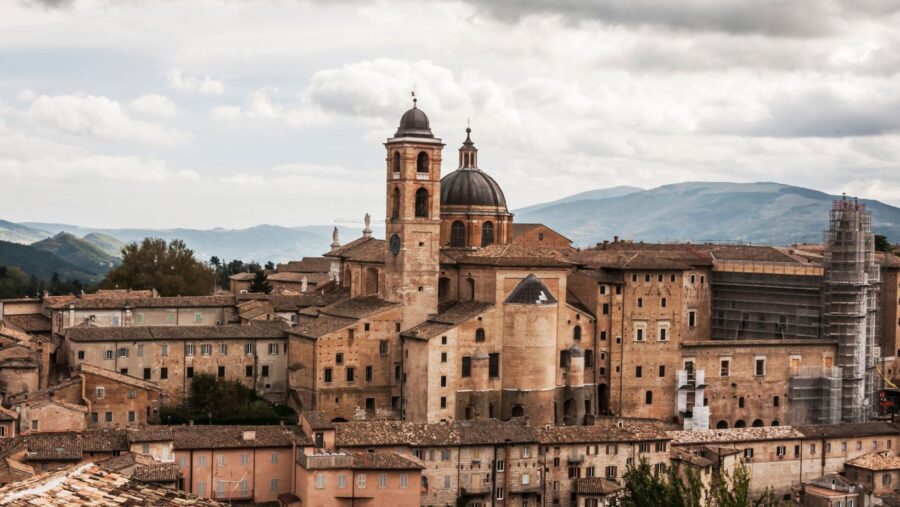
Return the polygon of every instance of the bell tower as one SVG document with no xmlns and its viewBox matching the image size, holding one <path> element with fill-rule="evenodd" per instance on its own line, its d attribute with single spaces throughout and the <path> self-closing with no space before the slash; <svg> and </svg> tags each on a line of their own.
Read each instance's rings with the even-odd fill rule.
<svg viewBox="0 0 900 507">
<path fill-rule="evenodd" d="M 385 290 L 383 294 L 386 300 L 403 303 L 401 328 L 405 330 L 422 322 L 438 311 L 438 289 L 441 221 L 440 216 L 440 191 L 442 142 L 432 134 L 426 114 L 418 109 L 415 97 L 413 107 L 402 116 L 397 132 L 386 143 L 386 214 Z"/>
</svg>

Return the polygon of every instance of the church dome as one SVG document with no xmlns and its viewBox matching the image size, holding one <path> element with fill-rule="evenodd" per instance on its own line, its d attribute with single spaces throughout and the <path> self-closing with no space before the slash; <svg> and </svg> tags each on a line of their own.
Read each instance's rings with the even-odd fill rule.
<svg viewBox="0 0 900 507">
<path fill-rule="evenodd" d="M 484 206 L 499 207 L 505 210 L 507 206 L 504 195 L 500 187 L 494 179 L 480 169 L 470 168 L 463 168 L 452 172 L 441 179 L 441 206 Z"/>
<path fill-rule="evenodd" d="M 399 126 L 394 136 L 395 138 L 410 137 L 433 138 L 434 136 L 430 128 L 429 120 L 426 114 L 415 106 L 402 115 Z"/>
</svg>

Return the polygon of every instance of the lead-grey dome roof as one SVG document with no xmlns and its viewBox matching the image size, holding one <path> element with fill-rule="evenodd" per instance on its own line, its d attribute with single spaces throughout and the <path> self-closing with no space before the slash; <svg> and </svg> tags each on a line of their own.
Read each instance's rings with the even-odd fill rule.
<svg viewBox="0 0 900 507">
<path fill-rule="evenodd" d="M 452 172 L 441 179 L 441 205 L 478 206 L 491 206 L 507 208 L 504 194 L 500 187 L 494 179 L 480 169 L 464 168 Z"/>
<path fill-rule="evenodd" d="M 415 106 L 406 112 L 402 116 L 397 130 L 394 136 L 395 138 L 408 137 L 412 137 L 433 138 L 434 136 L 430 128 L 429 119 L 425 113 Z"/>
</svg>

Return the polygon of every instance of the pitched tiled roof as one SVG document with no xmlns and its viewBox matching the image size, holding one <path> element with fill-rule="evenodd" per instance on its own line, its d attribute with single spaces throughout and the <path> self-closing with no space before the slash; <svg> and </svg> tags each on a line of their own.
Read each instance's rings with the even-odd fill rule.
<svg viewBox="0 0 900 507">
<path fill-rule="evenodd" d="M 79 366 L 79 371 L 85 374 L 89 374 L 99 376 L 110 380 L 142 389 L 161 392 L 162 390 L 157 383 L 132 376 L 94 366 L 87 363 L 81 363 Z"/>
<path fill-rule="evenodd" d="M 288 333 L 311 338 L 317 338 L 341 329 L 357 322 L 357 319 L 340 317 L 335 317 L 327 315 L 322 315 L 315 317 L 305 315 L 301 315 L 298 319 L 295 326 L 289 329 Z"/>
<path fill-rule="evenodd" d="M 15 327 L 23 331 L 32 333 L 49 332 L 51 331 L 51 323 L 50 319 L 42 314 L 26 314 L 24 315 L 9 315 L 3 316 L 3 320 L 8 322 Z"/>
<path fill-rule="evenodd" d="M 442 422 L 434 423 L 416 423 L 392 420 L 359 422 L 336 423 L 335 445 L 339 447 L 355 447 L 400 446 L 407 445 L 419 447 L 433 447 L 451 445 L 474 445 L 503 443 L 507 441 L 516 442 L 538 442 L 538 434 L 534 428 L 525 424 L 522 420 L 501 421 L 491 419 L 485 420 Z"/>
<path fill-rule="evenodd" d="M 454 303 L 437 315 L 431 318 L 427 321 L 412 328 L 402 333 L 404 337 L 416 339 L 428 339 L 439 335 L 459 325 L 480 315 L 493 308 L 494 304 L 471 301 Z"/>
<path fill-rule="evenodd" d="M 243 281 L 247 281 L 255 279 L 255 273 L 247 272 L 241 272 L 229 276 L 229 280 Z"/>
<path fill-rule="evenodd" d="M 708 253 L 695 251 L 619 251 L 597 250 L 587 250 L 571 253 L 568 257 L 573 262 L 593 268 L 606 268 L 626 270 L 685 270 L 700 266 L 712 266 L 712 258 Z"/>
<path fill-rule="evenodd" d="M 283 312 L 295 312 L 302 308 L 314 306 L 325 306 L 339 300 L 347 297 L 346 291 L 336 291 L 332 293 L 324 294 L 313 293 L 294 295 L 283 295 L 252 293 L 238 294 L 238 301 L 259 300 L 269 301 L 274 307 L 276 311 Z"/>
<path fill-rule="evenodd" d="M 92 462 L 8 484 L 0 488 L 0 505 L 12 507 L 32 507 L 38 505 L 49 507 L 131 507 L 146 506 L 169 507 L 222 507 L 221 503 L 150 483 L 136 482 L 121 474 L 103 469 Z"/>
<path fill-rule="evenodd" d="M 562 268 L 572 267 L 572 263 L 567 258 L 568 249 L 543 248 L 537 248 L 518 245 L 505 245 L 493 244 L 455 258 L 458 264 L 491 265 L 510 267 L 529 267 Z"/>
<path fill-rule="evenodd" d="M 292 426 L 271 425 L 267 426 L 219 426 L 195 425 L 193 426 L 172 426 L 171 430 L 174 438 L 174 446 L 176 450 L 258 447 L 291 447 L 293 438 L 303 438 L 298 427 Z"/>
<path fill-rule="evenodd" d="M 778 440 L 802 439 L 804 435 L 798 429 L 788 426 L 776 426 L 772 427 L 757 427 L 690 431 L 667 431 L 673 445 L 683 445 L 713 443 Z"/>
<path fill-rule="evenodd" d="M 47 306 L 52 309 L 66 309 L 72 307 L 79 309 L 103 309 L 136 308 L 185 308 L 233 306 L 235 302 L 235 296 L 231 294 L 220 294 L 209 296 L 184 296 L 162 297 L 141 297 L 137 296 L 117 297 L 80 297 L 69 301 L 65 301 Z"/>
<path fill-rule="evenodd" d="M 897 457 L 891 450 L 884 450 L 882 451 L 874 451 L 847 461 L 845 465 L 876 471 L 892 470 L 896 470 L 900 469 L 900 457 Z"/>
<path fill-rule="evenodd" d="M 377 296 L 364 296 L 342 300 L 329 305 L 321 309 L 320 313 L 334 316 L 360 319 L 368 317 L 399 306 L 399 303 L 389 302 Z"/>
<path fill-rule="evenodd" d="M 336 470 L 344 469 L 363 470 L 420 470 L 425 468 L 422 462 L 413 456 L 407 456 L 394 452 L 354 452 L 341 451 L 337 452 L 317 452 L 313 454 L 299 456 L 299 460 L 306 470 L 325 470 L 329 469 Z"/>
<path fill-rule="evenodd" d="M 137 428 L 129 428 L 126 430 L 129 444 L 130 443 L 160 442 L 173 441 L 173 426 L 149 425 L 144 425 Z"/>
<path fill-rule="evenodd" d="M 88 429 L 81 432 L 82 447 L 85 452 L 102 452 L 125 451 L 129 449 L 126 429 Z"/>
<path fill-rule="evenodd" d="M 146 341 L 167 339 L 172 340 L 181 339 L 186 340 L 268 338 L 283 338 L 287 324 L 280 321 L 253 321 L 247 325 L 229 324 L 213 326 L 145 326 L 68 328 L 64 332 L 66 339 L 76 342 L 135 341 Z"/>
<path fill-rule="evenodd" d="M 136 465 L 132 474 L 133 479 L 140 482 L 159 483 L 163 483 L 176 482 L 181 475 L 179 466 L 175 463 L 157 463 L 153 464 L 140 464 Z"/>
<path fill-rule="evenodd" d="M 595 495 L 606 496 L 621 491 L 624 487 L 611 480 L 598 477 L 592 477 L 590 478 L 582 478 L 576 479 L 575 492 L 580 495 Z"/>
<path fill-rule="evenodd" d="M 80 461 L 83 456 L 83 452 L 82 441 L 79 434 L 74 432 L 62 432 L 60 433 L 41 433 L 28 435 L 25 437 L 27 450 L 26 461 Z"/>
<path fill-rule="evenodd" d="M 4 368 L 13 369 L 33 369 L 38 367 L 36 361 L 30 357 L 22 357 L 18 358 L 8 358 L 0 359 L 0 369 Z"/>
<path fill-rule="evenodd" d="M 662 429 L 650 424 L 626 424 L 620 427 L 616 425 L 570 426 L 550 426 L 539 430 L 541 444 L 549 445 L 568 443 L 605 442 L 626 442 L 667 440 L 671 438 Z"/>
<path fill-rule="evenodd" d="M 290 261 L 286 263 L 279 263 L 276 267 L 276 272 L 289 272 L 312 273 L 321 272 L 326 273 L 330 271 L 333 259 L 322 257 L 305 257 L 300 261 Z"/>
<path fill-rule="evenodd" d="M 384 262 L 386 251 L 386 244 L 385 240 L 368 237 L 362 237 L 341 246 L 338 250 L 324 254 L 327 257 L 342 257 L 346 259 L 355 261 L 380 263 Z"/>
<path fill-rule="evenodd" d="M 335 428 L 335 424 L 328 418 L 324 412 L 318 411 L 304 411 L 300 416 L 308 421 L 311 429 L 316 430 L 332 430 Z"/>
<path fill-rule="evenodd" d="M 900 424 L 891 423 L 880 421 L 875 421 L 871 422 L 849 423 L 819 425 L 806 425 L 794 426 L 794 428 L 808 438 L 833 438 L 876 435 L 894 435 L 900 432 Z"/>
</svg>

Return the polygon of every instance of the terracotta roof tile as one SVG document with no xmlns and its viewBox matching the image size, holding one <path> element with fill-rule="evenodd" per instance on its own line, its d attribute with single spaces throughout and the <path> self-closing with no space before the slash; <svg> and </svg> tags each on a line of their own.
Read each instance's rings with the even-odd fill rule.
<svg viewBox="0 0 900 507">
<path fill-rule="evenodd" d="M 900 432 L 900 425 L 881 421 L 875 421 L 871 422 L 849 423 L 818 425 L 806 425 L 794 426 L 794 428 L 808 438 L 834 438 L 860 436 L 881 435 L 894 435 Z"/>
<path fill-rule="evenodd" d="M 125 297 L 80 297 L 70 301 L 65 301 L 47 306 L 52 309 L 65 309 L 73 306 L 77 309 L 107 309 L 130 308 L 186 308 L 235 306 L 235 296 L 231 294 L 226 295 L 198 296 L 148 297 L 129 296 Z"/>
<path fill-rule="evenodd" d="M 128 443 L 162 442 L 173 441 L 173 426 L 144 425 L 137 428 L 127 428 Z"/>
<path fill-rule="evenodd" d="M 125 451 L 129 449 L 126 429 L 89 429 L 83 431 L 81 435 L 82 441 L 82 447 L 85 452 L 102 452 Z"/>
<path fill-rule="evenodd" d="M 322 308 L 320 312 L 327 315 L 359 319 L 365 318 L 393 308 L 399 307 L 399 303 L 389 302 L 377 296 L 364 296 L 354 298 L 341 300 Z"/>
<path fill-rule="evenodd" d="M 581 495 L 599 495 L 604 496 L 616 493 L 622 490 L 622 486 L 611 480 L 598 477 L 582 478 L 576 479 L 575 492 Z"/>
<path fill-rule="evenodd" d="M 121 474 L 103 469 L 92 462 L 82 465 L 8 484 L 0 488 L 0 505 L 15 507 L 32 507 L 36 505 L 51 507 L 136 507 L 140 506 L 179 507 L 193 506 L 198 507 L 221 507 L 221 503 L 150 483 L 136 482 Z"/>
<path fill-rule="evenodd" d="M 26 461 L 80 461 L 83 456 L 83 452 L 82 441 L 79 434 L 74 432 L 62 432 L 60 433 L 43 433 L 27 435 L 25 438 L 27 451 L 26 457 Z"/>
<path fill-rule="evenodd" d="M 25 332 L 34 333 L 47 332 L 51 332 L 51 323 L 50 319 L 42 314 L 26 314 L 24 315 L 7 315 L 3 317 L 3 320 L 8 322 L 13 326 Z"/>
<path fill-rule="evenodd" d="M 305 439 L 297 426 L 270 425 L 266 426 L 220 426 L 196 425 L 192 426 L 172 426 L 171 429 L 174 439 L 175 450 L 230 448 L 263 447 L 291 447 L 293 439 Z"/>
<path fill-rule="evenodd" d="M 64 334 L 66 339 L 76 342 L 133 341 L 172 340 L 236 339 L 255 338 L 283 338 L 287 324 L 281 321 L 253 321 L 248 325 L 229 324 L 214 326 L 139 326 L 117 327 L 80 327 L 65 329 Z"/>
<path fill-rule="evenodd" d="M 357 319 L 322 315 L 316 316 L 300 315 L 294 327 L 289 329 L 287 333 L 303 336 L 307 338 L 318 338 L 353 324 L 358 321 Z"/>
<path fill-rule="evenodd" d="M 487 420 L 461 421 L 430 423 L 416 423 L 392 420 L 339 423 L 335 425 L 335 445 L 339 447 L 358 447 L 399 446 L 408 445 L 418 447 L 433 447 L 449 445 L 472 445 L 504 443 L 508 440 L 512 442 L 538 442 L 538 435 L 536 430 L 519 419 L 508 421 L 499 421 L 495 419 Z"/>
<path fill-rule="evenodd" d="M 431 318 L 427 321 L 401 333 L 405 337 L 416 339 L 429 339 L 444 333 L 453 328 L 484 313 L 494 307 L 494 304 L 470 301 L 454 303 L 437 315 Z"/>
<path fill-rule="evenodd" d="M 307 420 L 312 430 L 332 430 L 335 428 L 335 424 L 329 419 L 323 411 L 305 411 L 301 413 L 301 417 Z"/>
<path fill-rule="evenodd" d="M 846 465 L 873 471 L 896 470 L 900 469 L 900 457 L 897 457 L 891 450 L 884 450 L 880 451 L 874 451 L 855 458 L 848 461 L 844 464 Z"/>
<path fill-rule="evenodd" d="M 550 426 L 539 430 L 541 444 L 549 445 L 566 443 L 654 441 L 667 440 L 671 437 L 664 431 L 652 424 L 626 424 L 620 427 L 616 425 L 570 426 Z"/>
<path fill-rule="evenodd" d="M 803 439 L 804 435 L 798 429 L 788 426 L 777 426 L 773 427 L 758 427 L 723 429 L 691 431 L 667 431 L 673 445 L 683 445 L 751 441 Z"/>
<path fill-rule="evenodd" d="M 291 272 L 310 273 L 321 272 L 326 273 L 330 271 L 333 259 L 322 257 L 305 257 L 299 261 L 290 261 L 286 263 L 281 263 L 276 266 L 276 272 Z"/>
</svg>

